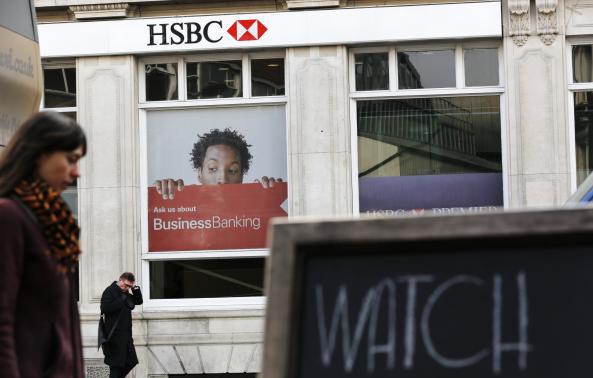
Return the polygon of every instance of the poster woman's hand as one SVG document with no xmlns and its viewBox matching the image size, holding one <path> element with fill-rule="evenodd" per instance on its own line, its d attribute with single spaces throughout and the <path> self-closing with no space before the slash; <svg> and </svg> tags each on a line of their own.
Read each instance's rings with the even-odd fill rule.
<svg viewBox="0 0 593 378">
<path fill-rule="evenodd" d="M 261 184 L 263 188 L 273 188 L 275 184 L 276 183 L 280 183 L 284 181 L 280 178 L 276 178 L 264 176 L 260 179 L 256 179 L 253 181 Z"/>
<path fill-rule="evenodd" d="M 182 191 L 184 187 L 184 183 L 183 179 L 172 179 L 163 179 L 155 181 L 154 185 L 158 194 L 162 195 L 163 199 L 173 199 L 176 191 Z"/>
</svg>

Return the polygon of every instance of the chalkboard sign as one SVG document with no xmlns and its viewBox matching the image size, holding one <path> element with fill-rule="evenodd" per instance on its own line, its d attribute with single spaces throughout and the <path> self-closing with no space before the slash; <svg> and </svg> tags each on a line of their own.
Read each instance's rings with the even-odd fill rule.
<svg viewBox="0 0 593 378">
<path fill-rule="evenodd" d="M 442 217 L 428 217 L 292 223 L 276 223 L 272 229 L 272 252 L 268 261 L 266 283 L 268 303 L 267 308 L 263 368 L 263 378 L 401 377 L 408 378 L 561 377 L 572 378 L 593 378 L 593 210 L 582 209 Z"/>
</svg>

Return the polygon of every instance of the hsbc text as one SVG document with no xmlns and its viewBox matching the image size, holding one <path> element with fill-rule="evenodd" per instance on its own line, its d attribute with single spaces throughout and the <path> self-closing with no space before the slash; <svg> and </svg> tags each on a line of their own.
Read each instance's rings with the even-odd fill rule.
<svg viewBox="0 0 593 378">
<path fill-rule="evenodd" d="M 222 21 L 210 21 L 203 26 L 199 23 L 195 22 L 176 23 L 148 24 L 149 32 L 149 42 L 146 46 L 161 45 L 197 44 L 203 40 L 212 43 L 218 43 L 222 38 Z"/>
</svg>

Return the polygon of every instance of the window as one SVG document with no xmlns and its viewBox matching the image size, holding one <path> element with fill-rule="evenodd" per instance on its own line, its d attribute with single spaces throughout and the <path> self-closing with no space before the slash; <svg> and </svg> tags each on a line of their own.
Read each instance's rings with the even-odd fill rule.
<svg viewBox="0 0 593 378">
<path fill-rule="evenodd" d="M 193 99 L 242 97 L 242 61 L 223 61 L 221 62 L 205 62 L 187 63 L 187 99 Z"/>
<path fill-rule="evenodd" d="M 140 109 L 143 169 L 142 173 L 143 275 L 149 282 L 145 306 L 222 306 L 261 307 L 263 303 L 263 273 L 268 220 L 276 216 L 287 216 L 287 167 L 284 62 L 283 54 L 268 52 L 172 57 L 152 57 L 141 60 L 138 68 L 146 72 L 145 67 L 178 66 L 176 81 L 178 99 L 154 100 L 149 97 L 141 98 Z M 148 88 L 149 77 L 145 74 L 140 83 L 143 94 L 142 85 Z"/>
<path fill-rule="evenodd" d="M 285 94 L 285 84 L 284 59 L 278 58 L 274 58 L 270 59 L 251 59 L 251 78 L 252 94 L 254 97 L 259 96 L 281 96 Z"/>
<path fill-rule="evenodd" d="M 44 81 L 44 93 L 40 110 L 45 110 L 59 112 L 76 120 L 77 116 L 76 87 L 76 70 L 74 61 L 47 61 L 42 63 Z M 74 217 L 78 220 L 79 215 L 78 208 L 78 194 L 77 181 L 62 192 L 62 197 L 68 205 L 71 210 Z M 79 273 L 77 268 L 73 275 L 74 279 L 75 297 L 79 301 Z"/>
<path fill-rule="evenodd" d="M 403 51 L 397 53 L 398 67 L 399 89 L 434 88 L 442 88 L 455 87 L 455 54 L 454 50 L 431 50 L 427 51 Z"/>
<path fill-rule="evenodd" d="M 285 95 L 285 80 L 284 57 L 277 53 L 258 53 L 254 54 L 224 54 L 203 56 L 190 56 L 182 58 L 145 58 L 140 66 L 144 73 L 140 75 L 141 97 L 141 102 L 202 100 L 217 99 L 269 97 Z"/>
<path fill-rule="evenodd" d="M 44 95 L 43 108 L 65 108 L 76 107 L 76 76 L 75 67 L 67 65 L 59 67 L 51 66 L 44 66 L 43 70 L 44 82 Z"/>
<path fill-rule="evenodd" d="M 574 144 L 575 152 L 574 161 L 576 173 L 576 186 L 580 185 L 593 170 L 593 156 L 592 152 L 593 138 L 593 44 L 572 45 L 570 57 L 572 61 L 572 82 L 569 86 L 574 107 Z"/>
<path fill-rule="evenodd" d="M 263 282 L 264 258 L 253 258 L 249 259 L 223 259 L 177 260 L 150 261 L 151 290 L 151 298 L 157 299 L 172 298 L 206 298 L 229 297 L 254 297 L 263 296 Z"/>
<path fill-rule="evenodd" d="M 166 63 L 164 64 L 149 64 L 145 65 L 146 89 L 146 101 L 155 101 L 174 100 L 178 99 L 177 82 L 177 64 Z"/>
<path fill-rule="evenodd" d="M 384 90 L 388 89 L 389 82 L 388 65 L 388 53 L 362 53 L 358 54 L 354 54 L 355 58 L 356 91 L 375 90 Z"/>
<path fill-rule="evenodd" d="M 494 86 L 499 84 L 498 69 L 498 50 L 495 48 L 472 48 L 464 50 L 465 85 L 469 87 L 480 86 Z"/>
<path fill-rule="evenodd" d="M 593 45 L 578 45 L 572 47 L 573 69 L 573 79 L 575 83 L 589 83 L 593 82 Z"/>
<path fill-rule="evenodd" d="M 501 119 L 501 94 L 503 90 L 499 85 L 498 46 L 490 44 L 480 45 L 458 44 L 450 46 L 420 47 L 401 47 L 374 48 L 369 52 L 358 48 L 351 53 L 355 81 L 351 96 L 356 108 L 358 196 L 359 212 L 374 213 L 393 213 L 413 211 L 433 211 L 450 212 L 468 208 L 474 211 L 488 211 L 503 205 Z M 373 62 L 378 69 L 367 69 Z"/>
</svg>

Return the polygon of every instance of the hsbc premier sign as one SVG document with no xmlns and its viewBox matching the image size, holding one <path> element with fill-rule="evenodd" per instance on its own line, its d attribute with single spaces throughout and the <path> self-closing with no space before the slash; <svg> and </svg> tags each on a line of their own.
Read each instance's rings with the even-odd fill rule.
<svg viewBox="0 0 593 378">
<path fill-rule="evenodd" d="M 265 34 L 268 29 L 262 22 L 257 19 L 241 19 L 232 23 L 225 32 L 225 28 L 222 20 L 215 20 L 202 24 L 198 22 L 182 22 L 151 24 L 147 24 L 148 30 L 148 41 L 147 46 L 164 45 L 197 44 L 203 41 L 210 43 L 218 43 L 224 38 L 229 36 L 238 41 L 254 41 L 258 40 Z"/>
<path fill-rule="evenodd" d="M 346 8 L 304 11 L 284 11 L 263 13 L 143 18 L 78 22 L 63 22 L 38 25 L 41 55 L 45 58 L 83 56 L 186 53 L 214 50 L 265 48 L 283 48 L 296 46 L 347 45 L 371 43 L 395 43 L 399 42 L 447 39 L 495 38 L 502 37 L 501 4 L 496 1 L 472 2 L 407 6 L 387 6 L 356 8 Z"/>
</svg>

